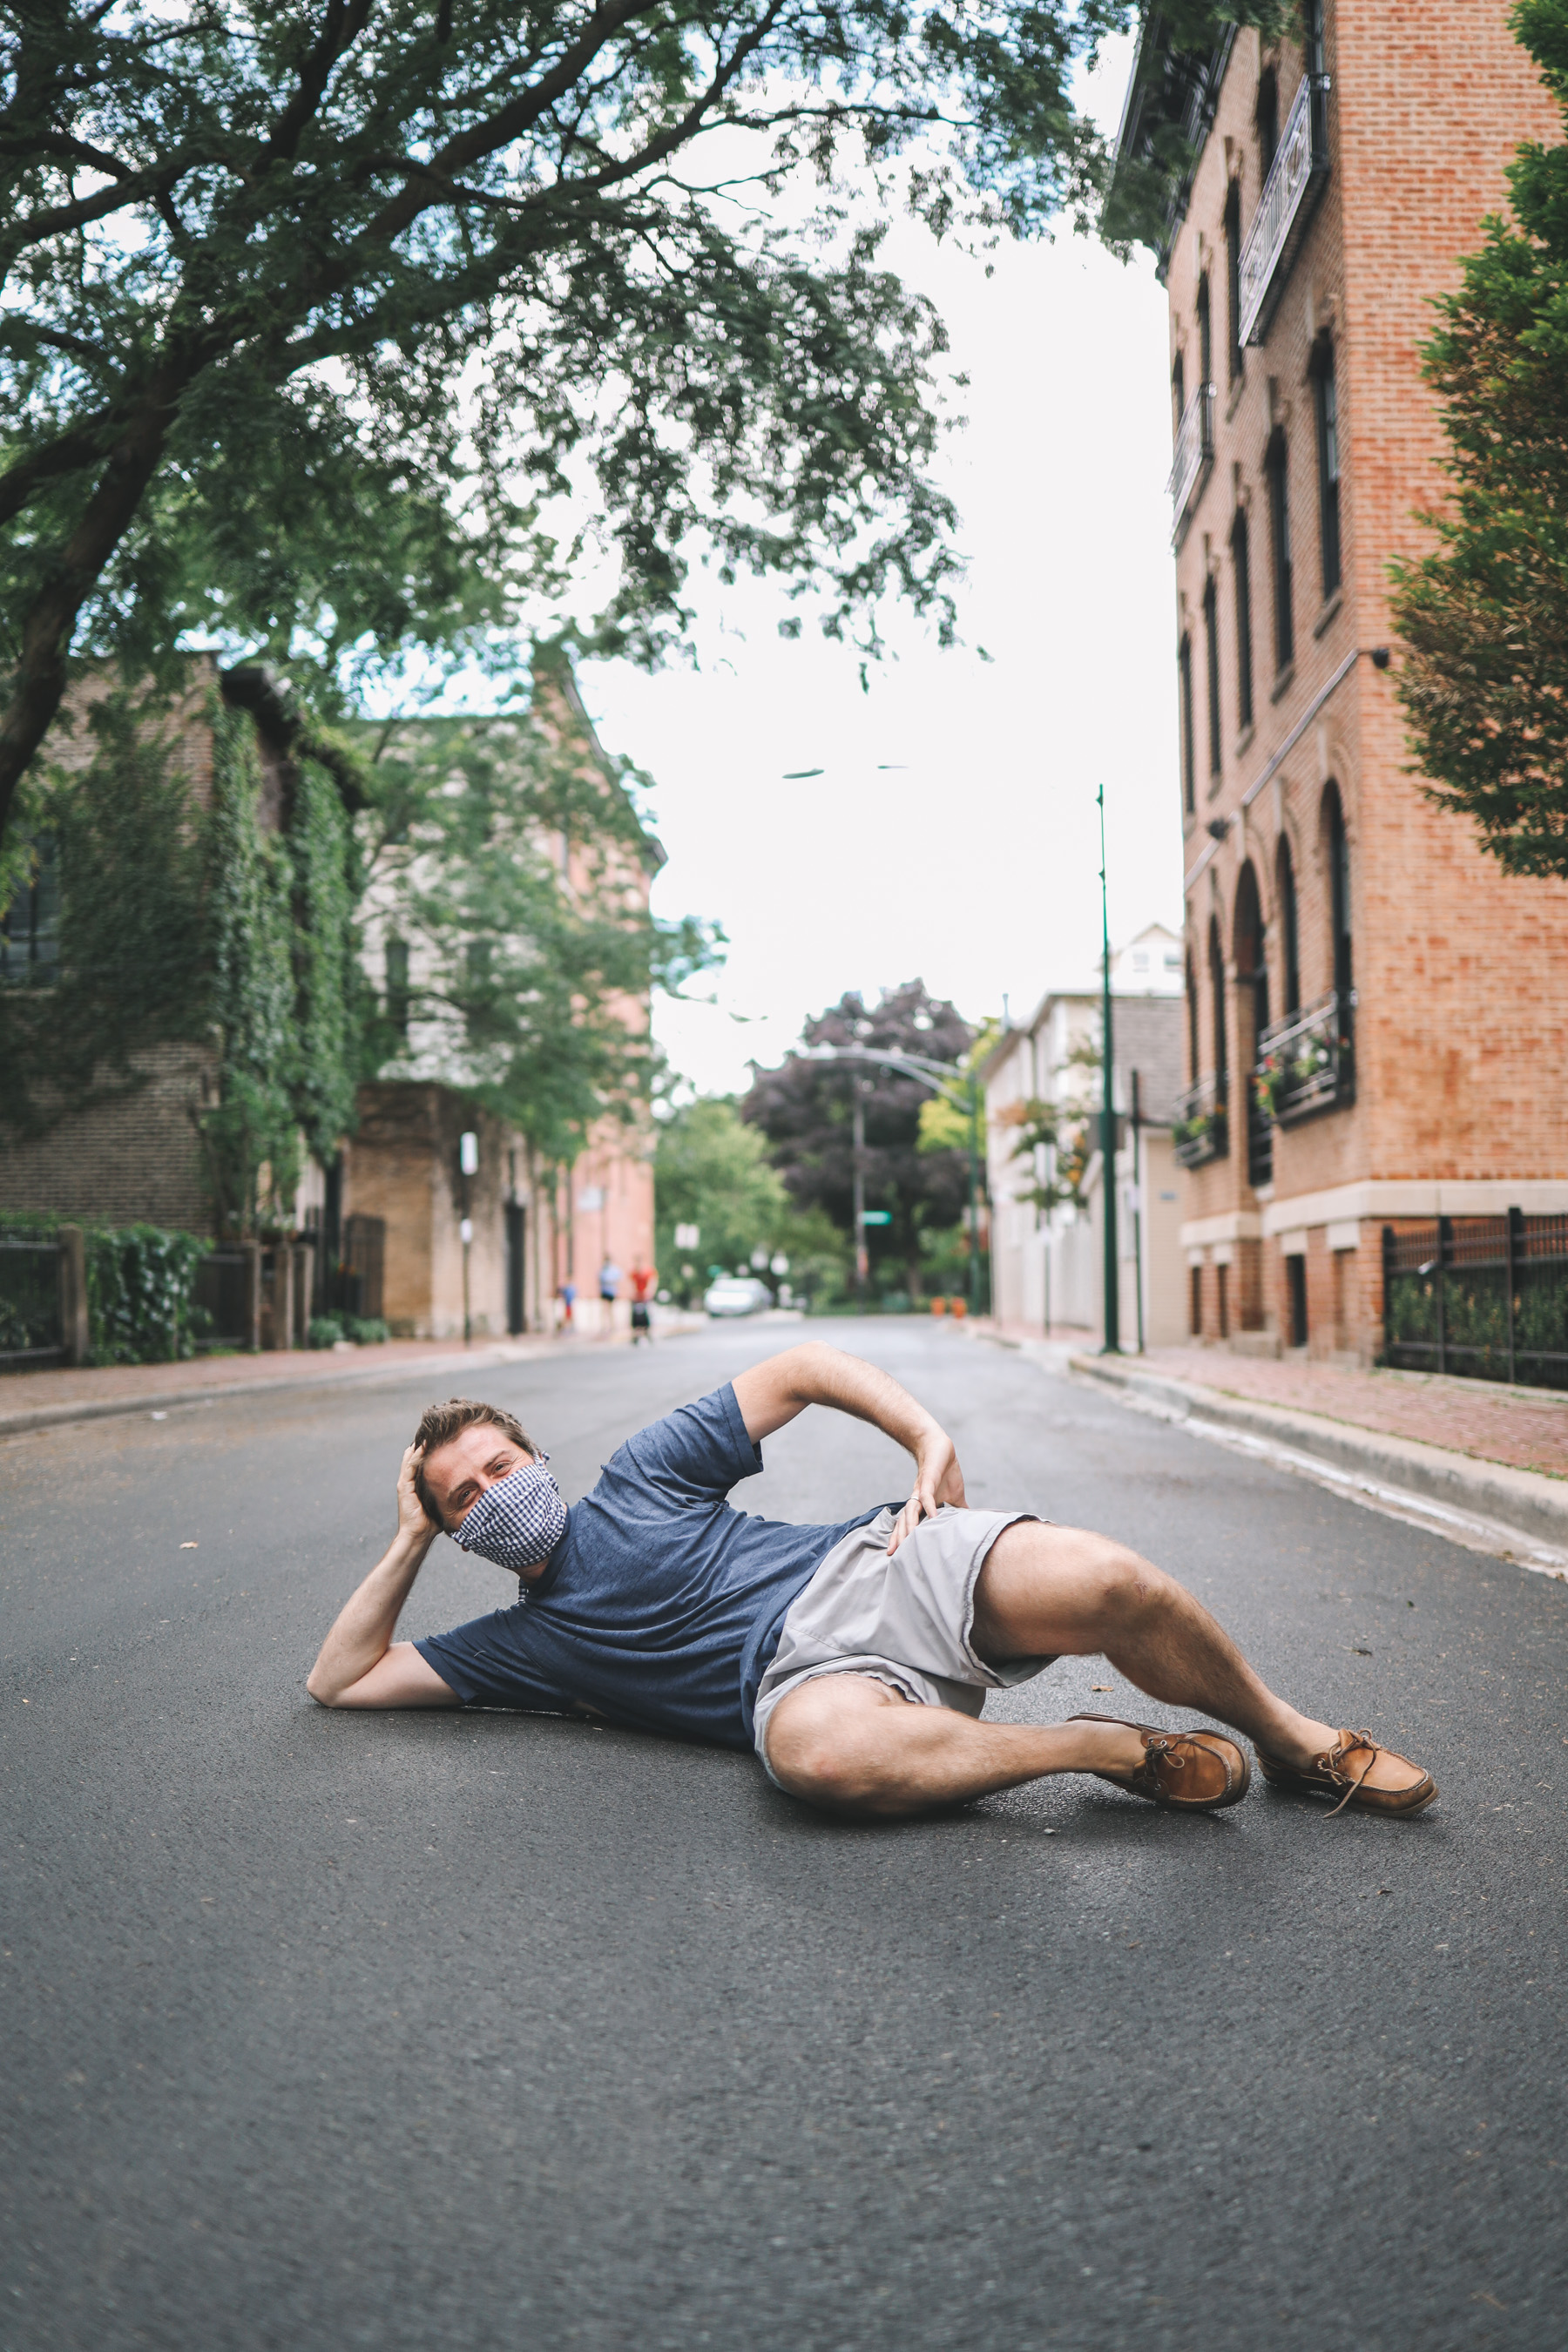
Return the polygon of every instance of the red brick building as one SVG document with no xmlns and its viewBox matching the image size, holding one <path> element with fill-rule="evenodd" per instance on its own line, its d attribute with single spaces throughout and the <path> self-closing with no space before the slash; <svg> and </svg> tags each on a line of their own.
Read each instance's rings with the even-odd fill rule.
<svg viewBox="0 0 1568 2352">
<path fill-rule="evenodd" d="M 1177 1147 L 1186 1169 L 1183 1226 L 1193 1328 L 1208 1341 L 1373 1359 L 1382 1341 L 1381 1234 L 1415 1221 L 1568 1210 L 1568 1129 L 1560 1080 L 1568 1058 L 1568 887 L 1507 877 L 1468 826 L 1419 796 L 1394 692 L 1387 564 L 1424 545 L 1415 510 L 1442 498 L 1440 416 L 1420 373 L 1419 347 L 1488 215 L 1506 206 L 1505 168 L 1524 138 L 1562 139 L 1562 121 L 1508 27 L 1506 0 L 1306 0 L 1298 40 L 1235 30 L 1201 56 L 1171 49 L 1156 10 L 1147 19 L 1121 130 L 1123 161 L 1148 156 L 1163 128 L 1180 126 L 1202 152 L 1167 215 L 1160 266 L 1170 300 L 1181 787 L 1184 828 L 1189 1092 Z"/>
</svg>

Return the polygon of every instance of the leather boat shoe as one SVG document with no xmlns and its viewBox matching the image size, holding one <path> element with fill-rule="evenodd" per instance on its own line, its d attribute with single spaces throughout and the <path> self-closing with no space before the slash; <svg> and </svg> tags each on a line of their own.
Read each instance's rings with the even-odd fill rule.
<svg viewBox="0 0 1568 2352">
<path fill-rule="evenodd" d="M 1129 1773 L 1097 1771 L 1095 1776 L 1167 1809 L 1215 1811 L 1238 1802 L 1247 1790 L 1251 1769 L 1245 1752 L 1229 1738 L 1210 1728 L 1168 1731 L 1100 1714 L 1076 1714 L 1070 1720 L 1119 1725 L 1138 1731 L 1144 1743 L 1143 1763 Z"/>
<path fill-rule="evenodd" d="M 1329 1817 L 1352 1805 L 1392 1816 L 1407 1817 L 1424 1811 L 1437 1797 L 1437 1787 L 1428 1772 L 1375 1741 L 1368 1730 L 1342 1729 L 1333 1746 L 1306 1766 L 1295 1766 L 1258 1749 L 1258 1763 L 1268 1784 L 1294 1793 L 1336 1798 Z M 1367 1785 L 1367 1778 L 1381 1754 L 1415 1776 L 1407 1785 L 1393 1789 Z"/>
</svg>

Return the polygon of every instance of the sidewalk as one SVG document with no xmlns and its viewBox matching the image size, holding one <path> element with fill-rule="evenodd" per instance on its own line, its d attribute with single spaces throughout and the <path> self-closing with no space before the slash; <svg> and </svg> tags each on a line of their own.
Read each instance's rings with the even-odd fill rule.
<svg viewBox="0 0 1568 2352">
<path fill-rule="evenodd" d="M 332 1350 L 276 1352 L 200 1358 L 183 1362 L 32 1371 L 0 1376 L 0 1438 L 63 1423 L 131 1413 L 162 1412 L 216 1397 L 338 1386 L 417 1374 L 471 1374 L 483 1367 L 628 1344 L 627 1333 L 605 1339 L 543 1334 L 506 1339 L 411 1340 Z M 694 1318 L 678 1315 L 657 1328 L 664 1338 L 690 1328 Z"/>
<path fill-rule="evenodd" d="M 1097 1354 L 1091 1334 L 1041 1335 L 982 1324 L 975 1334 L 1020 1349 L 1045 1366 L 1111 1387 L 1124 1402 L 1311 1475 L 1373 1507 L 1437 1528 L 1462 1542 L 1561 1577 L 1568 1570 L 1568 1398 L 1562 1393 L 1431 1375 L 1235 1356 L 1224 1349 L 1173 1348 L 1109 1358 Z"/>
</svg>

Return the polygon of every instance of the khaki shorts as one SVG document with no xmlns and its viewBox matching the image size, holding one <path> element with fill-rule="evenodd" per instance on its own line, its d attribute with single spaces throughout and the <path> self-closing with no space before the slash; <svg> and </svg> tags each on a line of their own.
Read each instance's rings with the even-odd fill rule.
<svg viewBox="0 0 1568 2352">
<path fill-rule="evenodd" d="M 889 1506 L 872 1521 L 852 1532 L 826 1555 L 785 1615 L 777 1650 L 761 1682 L 754 1712 L 754 1742 L 759 1756 L 775 1786 L 765 1744 L 772 1711 L 788 1692 L 817 1675 L 850 1671 L 878 1678 L 913 1704 L 941 1706 L 979 1717 L 986 1691 L 1028 1681 L 1054 1661 L 1048 1657 L 1017 1658 L 994 1667 L 980 1659 L 971 1643 L 975 1584 L 991 1546 L 1005 1527 L 1037 1515 L 943 1507 L 922 1522 L 889 1559 L 887 1549 L 897 1512 Z"/>
</svg>

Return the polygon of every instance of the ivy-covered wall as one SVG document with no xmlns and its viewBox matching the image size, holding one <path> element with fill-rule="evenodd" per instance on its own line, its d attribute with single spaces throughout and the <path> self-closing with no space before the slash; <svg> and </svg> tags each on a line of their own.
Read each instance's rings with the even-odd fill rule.
<svg viewBox="0 0 1568 2352">
<path fill-rule="evenodd" d="M 106 1125 L 163 1076 L 171 1046 L 183 1040 L 192 1054 L 183 1116 L 168 1118 L 168 1152 L 197 1159 L 216 1232 L 233 1236 L 259 1231 L 287 1213 L 307 1150 L 328 1160 L 351 1129 L 366 1020 L 353 925 L 358 856 L 339 778 L 296 722 L 300 749 L 285 745 L 283 795 L 265 791 L 255 717 L 226 706 L 215 681 L 197 717 L 211 759 L 193 755 L 190 715 L 172 725 L 168 707 L 117 691 L 96 703 L 89 715 L 91 758 L 44 772 L 30 789 L 24 819 L 34 835 L 57 844 L 61 895 L 58 964 L 46 987 L 0 988 L 0 1208 L 59 1209 L 59 1197 L 32 1197 L 53 1154 L 36 1147 L 60 1129 L 77 1136 Z M 281 820 L 277 830 L 262 823 L 264 807 Z"/>
</svg>

